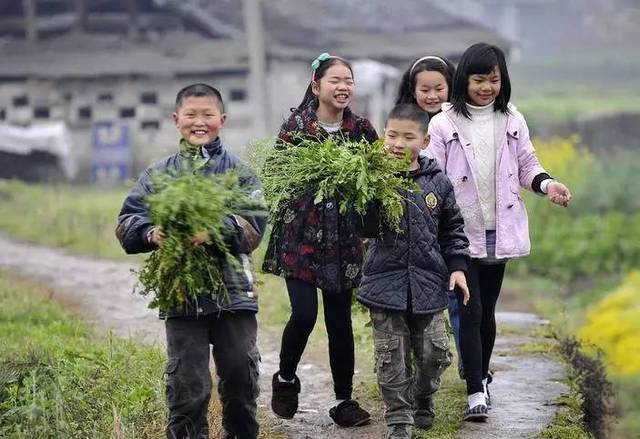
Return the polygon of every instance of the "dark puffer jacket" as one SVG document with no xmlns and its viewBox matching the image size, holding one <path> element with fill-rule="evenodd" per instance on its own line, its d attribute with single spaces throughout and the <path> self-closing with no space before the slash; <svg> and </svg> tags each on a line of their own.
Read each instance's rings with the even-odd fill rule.
<svg viewBox="0 0 640 439">
<path fill-rule="evenodd" d="M 419 188 L 402 194 L 406 197 L 404 217 L 401 222 L 402 233 L 395 233 L 381 223 L 376 209 L 371 209 L 365 219 L 365 235 L 374 238 L 370 242 L 363 268 L 363 275 L 357 299 L 366 306 L 382 309 L 402 311 L 410 310 L 416 314 L 428 314 L 446 309 L 449 274 L 457 270 L 466 271 L 469 261 L 469 243 L 463 231 L 464 222 L 455 200 L 452 184 L 432 159 L 420 158 L 420 169 L 409 173 Z"/>
<path fill-rule="evenodd" d="M 314 284 L 320 289 L 330 291 L 339 291 L 350 290 L 358 286 L 360 280 L 362 259 L 364 252 L 360 236 L 356 232 L 357 222 L 363 221 L 353 215 L 340 215 L 337 199 L 328 198 L 317 204 L 314 201 L 315 195 L 311 190 L 308 194 L 290 202 L 282 216 L 275 221 L 263 265 L 263 271 L 287 278 L 293 278 Z M 324 140 L 329 134 L 317 124 L 315 103 L 312 103 L 302 111 L 295 110 L 283 125 L 278 138 L 285 143 L 298 144 L 299 134 L 306 138 Z M 348 108 L 344 111 L 341 131 L 335 134 L 348 139 L 357 140 L 365 139 L 370 142 L 377 140 L 377 134 L 369 121 L 354 114 Z"/>
<path fill-rule="evenodd" d="M 233 215 L 225 218 L 225 240 L 230 250 L 238 259 L 237 268 L 223 260 L 220 261 L 223 271 L 223 279 L 229 293 L 228 299 L 223 299 L 211 294 L 204 294 L 183 309 L 161 310 L 161 316 L 174 317 L 216 313 L 222 310 L 230 310 L 235 311 L 244 310 L 257 312 L 258 308 L 254 287 L 254 280 L 248 255 L 257 247 L 264 234 L 267 223 L 266 216 L 245 216 Z M 172 155 L 147 168 L 125 199 L 118 220 L 116 235 L 125 251 L 129 254 L 153 251 L 157 247 L 148 241 L 146 236 L 153 226 L 149 216 L 148 207 L 143 198 L 152 192 L 151 175 L 156 172 L 180 171 L 188 160 L 184 151 Z M 204 146 L 207 159 L 202 169 L 205 175 L 223 173 L 234 168 L 239 173 L 241 186 L 253 196 L 263 200 L 263 196 L 259 179 L 250 168 L 223 148 L 220 139 Z"/>
</svg>

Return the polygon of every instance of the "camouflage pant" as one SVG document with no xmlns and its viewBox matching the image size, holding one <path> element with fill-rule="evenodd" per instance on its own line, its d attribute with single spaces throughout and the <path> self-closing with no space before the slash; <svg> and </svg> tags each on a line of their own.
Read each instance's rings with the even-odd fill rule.
<svg viewBox="0 0 640 439">
<path fill-rule="evenodd" d="M 372 310 L 370 313 L 373 326 L 377 376 L 385 406 L 385 420 L 388 425 L 404 423 L 413 424 L 413 413 L 420 410 L 422 415 L 434 416 L 432 397 L 439 388 L 441 375 L 451 363 L 451 354 L 448 347 L 448 336 L 446 330 L 444 312 L 428 315 L 418 315 L 401 312 Z"/>
<path fill-rule="evenodd" d="M 169 415 L 167 439 L 205 439 L 209 437 L 207 415 L 212 383 L 209 367 L 210 355 L 210 344 L 218 378 L 218 391 L 222 409 L 222 425 L 228 437 L 240 439 L 256 439 L 259 431 L 256 419 L 256 401 L 259 391 L 258 377 L 259 355 L 256 343 L 257 324 L 254 312 L 242 311 L 234 313 L 226 312 L 198 317 L 168 318 L 166 324 L 168 361 L 166 369 L 166 392 Z"/>
</svg>

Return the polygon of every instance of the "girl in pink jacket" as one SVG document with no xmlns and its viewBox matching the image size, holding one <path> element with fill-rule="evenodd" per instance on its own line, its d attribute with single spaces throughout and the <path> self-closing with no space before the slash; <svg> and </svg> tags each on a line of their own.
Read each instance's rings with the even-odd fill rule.
<svg viewBox="0 0 640 439">
<path fill-rule="evenodd" d="M 501 287 L 506 263 L 511 258 L 527 255 L 530 250 L 527 213 L 519 191 L 520 186 L 546 197 L 555 204 L 567 206 L 572 194 L 565 185 L 552 179 L 540 165 L 530 140 L 528 127 L 522 115 L 509 103 L 511 88 L 504 53 L 498 47 L 478 42 L 467 49 L 461 58 L 454 78 L 451 104 L 443 104 L 443 111 L 433 118 L 429 127 L 431 138 L 428 154 L 434 158 L 453 184 L 456 198 L 465 222 L 465 232 L 470 242 L 472 261 L 469 268 L 468 281 L 471 298 L 465 307 L 460 302 L 460 341 L 464 375 L 467 384 L 468 406 L 463 419 L 471 421 L 484 421 L 488 416 L 487 412 L 490 402 L 487 381 L 490 360 L 496 335 L 495 308 Z"/>
</svg>

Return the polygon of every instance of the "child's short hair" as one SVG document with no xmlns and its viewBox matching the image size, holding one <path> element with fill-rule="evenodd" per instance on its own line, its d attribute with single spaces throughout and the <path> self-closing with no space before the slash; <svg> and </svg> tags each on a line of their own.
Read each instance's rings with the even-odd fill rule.
<svg viewBox="0 0 640 439">
<path fill-rule="evenodd" d="M 390 112 L 387 118 L 386 123 L 390 120 L 394 119 L 397 120 L 407 120 L 418 123 L 422 133 L 427 134 L 428 130 L 429 117 L 428 113 L 418 106 L 410 103 L 403 103 L 395 106 Z"/>
<path fill-rule="evenodd" d="M 453 87 L 453 78 L 455 74 L 455 68 L 453 64 L 444 57 L 429 55 L 414 60 L 403 75 L 400 83 L 395 104 L 412 103 L 417 105 L 415 94 L 416 80 L 417 75 L 424 71 L 435 71 L 441 73 L 445 78 L 448 88 L 448 94 L 447 99 L 450 100 Z"/>
<path fill-rule="evenodd" d="M 189 97 L 200 97 L 209 96 L 214 98 L 218 102 L 220 111 L 224 113 L 225 112 L 223 100 L 220 92 L 216 88 L 204 83 L 197 83 L 186 86 L 177 93 L 175 105 L 175 111 L 179 110 L 184 100 Z"/>
<path fill-rule="evenodd" d="M 470 118 L 470 114 L 466 106 L 468 99 L 469 76 L 476 74 L 488 75 L 497 64 L 501 77 L 501 88 L 499 93 L 495 100 L 494 109 L 506 114 L 508 113 L 508 105 L 510 100 L 511 90 L 510 78 L 508 74 L 504 52 L 497 46 L 484 43 L 476 43 L 468 48 L 463 54 L 458 65 L 454 79 L 454 86 L 451 100 L 454 111 L 467 117 Z"/>
</svg>

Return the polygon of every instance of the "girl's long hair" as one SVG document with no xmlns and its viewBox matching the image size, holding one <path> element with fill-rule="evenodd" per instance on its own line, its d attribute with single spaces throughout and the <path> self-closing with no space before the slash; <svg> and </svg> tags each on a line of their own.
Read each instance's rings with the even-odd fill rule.
<svg viewBox="0 0 640 439">
<path fill-rule="evenodd" d="M 349 69 L 353 76 L 353 69 L 350 63 L 346 60 L 340 57 L 333 56 L 321 62 L 317 69 L 313 73 L 312 79 L 307 88 L 305 94 L 301 102 L 296 109 L 302 110 L 312 102 L 317 101 L 317 97 L 313 94 L 312 87 L 312 82 L 314 81 L 319 83 L 322 78 L 330 67 L 337 64 L 343 65 Z"/>
<path fill-rule="evenodd" d="M 511 86 L 504 53 L 499 47 L 485 43 L 478 43 L 469 47 L 463 54 L 458 65 L 454 78 L 451 102 L 454 110 L 457 114 L 461 114 L 468 118 L 471 117 L 466 105 L 469 100 L 468 92 L 469 80 L 469 76 L 476 74 L 486 75 L 490 73 L 497 64 L 501 77 L 501 86 L 500 91 L 495 100 L 494 107 L 494 111 L 499 111 L 506 114 L 509 112 L 508 108 L 511 92 Z"/>
<path fill-rule="evenodd" d="M 441 73 L 445 78 L 448 88 L 448 93 L 447 100 L 451 99 L 453 79 L 455 72 L 455 67 L 448 59 L 438 56 L 443 62 L 438 59 L 433 58 L 429 58 L 422 60 L 418 58 L 414 60 L 402 76 L 395 103 L 396 105 L 408 103 L 418 105 L 415 94 L 416 78 L 419 73 L 425 71 L 435 71 Z"/>
</svg>

